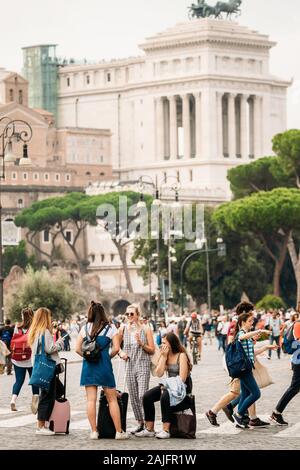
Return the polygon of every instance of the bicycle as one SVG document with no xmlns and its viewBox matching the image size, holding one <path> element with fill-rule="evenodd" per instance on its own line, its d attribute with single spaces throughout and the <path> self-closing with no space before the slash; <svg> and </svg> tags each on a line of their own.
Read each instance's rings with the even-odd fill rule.
<svg viewBox="0 0 300 470">
<path fill-rule="evenodd" d="M 190 340 L 191 349 L 193 361 L 193 365 L 197 365 L 198 363 L 199 356 L 198 345 L 198 338 L 201 337 L 201 333 L 192 333 Z"/>
</svg>

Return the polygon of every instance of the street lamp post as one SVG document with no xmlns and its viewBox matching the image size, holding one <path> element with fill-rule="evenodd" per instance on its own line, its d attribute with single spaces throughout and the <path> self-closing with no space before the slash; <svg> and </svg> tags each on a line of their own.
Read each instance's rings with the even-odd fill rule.
<svg viewBox="0 0 300 470">
<path fill-rule="evenodd" d="M 207 279 L 207 290 L 208 310 L 211 314 L 211 294 L 210 275 L 209 254 L 217 252 L 221 256 L 226 256 L 225 245 L 222 239 L 218 238 L 217 242 L 218 246 L 216 249 L 209 249 L 207 239 L 204 240 L 205 247 L 204 249 L 200 249 L 191 253 L 186 257 L 181 266 L 180 271 L 180 283 L 181 305 L 181 310 L 182 314 L 184 313 L 183 288 L 183 279 L 184 269 L 188 261 L 196 255 L 205 253 L 206 257 Z"/>
<path fill-rule="evenodd" d="M 32 139 L 32 128 L 28 123 L 22 120 L 12 120 L 5 116 L 0 119 L 0 140 L 1 144 L 0 153 L 1 164 L 0 177 L 0 325 L 3 325 L 4 321 L 4 294 L 3 287 L 4 283 L 3 272 L 3 254 L 2 231 L 2 211 L 1 188 L 1 184 L 2 180 L 5 180 L 5 165 L 8 163 L 12 163 L 21 166 L 31 165 L 31 161 L 28 156 L 28 150 L 27 143 Z M 18 158 L 13 154 L 12 147 L 13 142 L 23 142 L 23 154 L 22 158 Z"/>
</svg>

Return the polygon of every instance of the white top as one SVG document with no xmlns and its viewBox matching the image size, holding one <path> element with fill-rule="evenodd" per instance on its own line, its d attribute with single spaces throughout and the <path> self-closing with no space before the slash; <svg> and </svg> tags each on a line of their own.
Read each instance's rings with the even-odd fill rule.
<svg viewBox="0 0 300 470">
<path fill-rule="evenodd" d="M 17 361 L 13 359 L 12 358 L 12 362 L 15 366 L 23 368 L 31 368 L 32 366 L 32 358 L 29 359 L 24 361 Z M 17 334 L 19 330 L 15 325 L 14 334 Z M 28 331 L 23 329 L 23 334 L 24 334 Z"/>
<path fill-rule="evenodd" d="M 115 325 L 110 324 L 110 327 L 106 334 L 107 337 L 111 339 L 116 335 L 118 334 L 118 331 Z M 86 336 L 86 325 L 84 325 L 81 329 L 80 334 L 84 339 Z M 88 333 L 91 334 L 92 329 L 93 325 L 92 323 L 88 323 Z M 107 327 L 105 327 L 101 332 L 99 335 L 99 336 L 103 336 L 105 332 Z"/>
<path fill-rule="evenodd" d="M 222 335 L 227 335 L 229 330 L 230 324 L 230 323 L 231 322 L 227 321 L 223 323 L 223 326 L 221 332 Z"/>
</svg>

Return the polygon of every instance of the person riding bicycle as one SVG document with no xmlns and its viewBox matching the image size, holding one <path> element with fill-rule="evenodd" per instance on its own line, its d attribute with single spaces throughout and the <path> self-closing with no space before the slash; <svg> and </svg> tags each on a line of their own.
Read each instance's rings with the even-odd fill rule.
<svg viewBox="0 0 300 470">
<path fill-rule="evenodd" d="M 190 319 L 184 332 L 185 336 L 189 337 L 189 341 L 192 349 L 192 343 L 194 339 L 196 339 L 198 348 L 198 355 L 199 359 L 201 359 L 202 349 L 202 344 L 203 328 L 201 323 L 196 312 L 191 313 L 191 319 Z"/>
</svg>

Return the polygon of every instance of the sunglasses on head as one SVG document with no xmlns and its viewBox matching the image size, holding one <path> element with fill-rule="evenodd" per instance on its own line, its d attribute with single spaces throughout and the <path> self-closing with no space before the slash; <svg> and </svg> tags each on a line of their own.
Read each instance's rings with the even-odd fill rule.
<svg viewBox="0 0 300 470">
<path fill-rule="evenodd" d="M 134 312 L 126 312 L 126 316 L 131 317 L 135 316 L 134 315 Z"/>
</svg>

